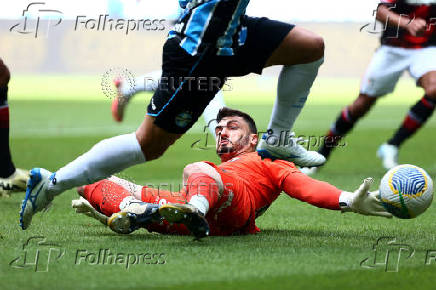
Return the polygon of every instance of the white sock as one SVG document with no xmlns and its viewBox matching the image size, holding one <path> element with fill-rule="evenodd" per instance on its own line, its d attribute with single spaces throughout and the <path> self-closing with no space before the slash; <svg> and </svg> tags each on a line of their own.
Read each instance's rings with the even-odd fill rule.
<svg viewBox="0 0 436 290">
<path fill-rule="evenodd" d="M 318 73 L 318 70 L 324 59 L 321 59 L 311 63 L 283 67 L 279 77 L 276 101 L 274 105 L 268 129 L 272 129 L 276 133 L 280 134 L 281 131 L 286 131 L 291 130 L 296 120 L 304 106 L 314 81 Z"/>
<path fill-rule="evenodd" d="M 137 140 L 135 133 L 132 133 L 103 140 L 98 143 L 90 150 L 62 168 L 55 173 L 55 179 L 49 185 L 48 189 L 54 194 L 59 194 L 64 191 L 75 187 L 94 183 L 99 180 L 103 179 L 134 165 L 142 163 L 146 161 L 140 146 Z"/>
<path fill-rule="evenodd" d="M 218 114 L 219 110 L 225 106 L 225 104 L 224 97 L 222 91 L 219 91 L 211 101 L 205 109 L 203 113 L 203 117 L 206 124 L 212 135 L 213 136 L 215 137 L 215 129 L 217 125 L 216 119 Z"/>
<path fill-rule="evenodd" d="M 201 195 L 195 195 L 194 197 L 193 195 L 188 203 L 193 206 L 197 208 L 203 215 L 206 215 L 208 213 L 209 207 L 209 203 L 206 197 L 205 197 Z"/>
</svg>

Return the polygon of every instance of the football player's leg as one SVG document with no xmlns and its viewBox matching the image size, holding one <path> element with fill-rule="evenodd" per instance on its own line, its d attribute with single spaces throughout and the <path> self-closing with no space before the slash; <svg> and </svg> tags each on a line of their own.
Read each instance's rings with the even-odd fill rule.
<svg viewBox="0 0 436 290">
<path fill-rule="evenodd" d="M 278 47 L 272 54 L 267 61 L 265 66 L 278 65 L 283 65 L 279 78 L 277 94 L 268 128 L 268 132 L 261 141 L 259 147 L 261 153 L 264 150 L 275 152 L 275 155 L 289 155 L 289 159 L 302 166 L 318 166 L 324 163 L 324 157 L 315 152 L 308 152 L 303 147 L 296 144 L 296 140 L 291 139 L 291 145 L 286 148 L 280 148 L 270 140 L 275 140 L 284 133 L 290 133 L 294 124 L 296 119 L 304 106 L 311 88 L 316 77 L 320 66 L 323 62 L 324 48 L 324 43 L 322 38 L 315 34 L 299 27 L 294 27 L 284 38 Z"/>
<path fill-rule="evenodd" d="M 0 58 L 0 165 L 0 196 L 6 196 L 13 192 L 20 191 L 24 191 L 26 188 L 26 183 L 28 176 L 28 172 L 20 169 L 16 169 L 12 161 L 10 150 L 9 137 L 9 108 L 7 100 L 8 84 L 10 77 L 10 73 L 7 67 Z"/>
<path fill-rule="evenodd" d="M 130 233 L 141 227 L 144 227 L 149 224 L 155 222 L 159 222 L 161 218 L 158 212 L 159 205 L 157 204 L 147 203 L 137 199 L 124 187 L 110 180 L 103 180 L 93 184 L 78 188 L 78 192 L 91 204 L 93 208 L 110 218 L 105 222 L 109 227 L 116 232 L 125 234 Z M 73 207 L 77 208 L 78 202 L 74 203 L 73 200 Z M 84 213 L 88 215 L 85 211 L 82 210 L 78 213 Z"/>
<path fill-rule="evenodd" d="M 53 174 L 45 170 L 37 168 L 32 170 L 29 185 L 20 215 L 22 228 L 25 229 L 29 226 L 33 214 L 42 210 L 50 203 L 53 198 L 64 191 L 84 184 L 88 184 L 106 178 L 131 166 L 153 160 L 161 156 L 171 144 L 172 144 L 182 135 L 169 133 L 154 124 L 154 117 L 147 116 L 139 128 L 136 133 L 119 136 L 104 140 L 98 143 L 90 150 Z"/>
<path fill-rule="evenodd" d="M 146 75 L 134 78 L 134 80 L 119 78 L 114 80 L 115 85 L 118 91 L 117 93 L 117 97 L 113 100 L 111 109 L 114 120 L 121 122 L 124 116 L 124 112 L 128 104 L 135 94 L 142 91 L 155 91 L 158 86 L 162 72 L 160 69 L 155 71 L 151 72 Z"/>
<path fill-rule="evenodd" d="M 342 143 L 341 139 L 352 130 L 359 119 L 363 117 L 373 106 L 378 98 L 393 91 L 398 80 L 404 70 L 408 67 L 410 59 L 408 53 L 400 54 L 397 51 L 393 52 L 391 48 L 382 46 L 374 55 L 361 83 L 360 93 L 357 99 L 351 104 L 343 109 L 339 114 L 336 120 L 331 126 L 325 137 L 323 144 L 318 151 L 328 159 L 334 148 L 338 147 L 338 144 Z"/>
<path fill-rule="evenodd" d="M 435 108 L 436 102 L 436 71 L 431 71 L 422 76 L 419 82 L 420 85 L 424 88 L 425 94 L 416 104 L 411 107 L 405 119 L 400 127 L 396 132 L 392 138 L 386 144 L 393 145 L 399 147 L 418 130 L 426 123 L 433 113 Z"/>
<path fill-rule="evenodd" d="M 318 152 L 324 156 L 328 159 L 333 149 L 337 147 L 341 139 L 355 126 L 356 122 L 366 114 L 376 102 L 377 98 L 372 96 L 369 96 L 365 94 L 360 94 L 354 102 L 348 106 L 344 107 L 326 135 L 324 139 L 324 143 L 320 148 Z"/>
<path fill-rule="evenodd" d="M 160 207 L 159 211 L 162 217 L 169 222 L 174 223 L 180 223 L 185 225 L 196 238 L 201 238 L 209 235 L 209 225 L 205 218 L 208 211 L 216 206 L 223 191 L 224 187 L 220 176 L 215 169 L 206 163 L 198 162 L 187 166 L 184 170 L 184 179 L 186 183 L 186 199 L 187 203 L 183 204 L 179 203 L 169 203 Z"/>
<path fill-rule="evenodd" d="M 187 193 L 186 197 L 189 204 L 195 207 L 204 215 L 208 214 L 209 209 L 214 208 L 223 192 L 224 188 L 224 185 L 220 175 L 212 166 L 204 162 L 197 162 L 188 165 L 184 168 L 183 177 Z"/>
<path fill-rule="evenodd" d="M 141 191 L 142 195 L 141 200 L 135 198 L 136 193 L 128 190 L 121 185 L 126 183 L 124 181 L 120 183 L 120 178 L 114 182 L 110 180 L 105 180 L 79 188 L 78 191 L 96 210 L 111 218 L 107 219 L 107 224 L 114 232 L 125 234 L 130 233 L 140 228 L 145 228 L 150 231 L 166 234 L 188 235 L 193 231 L 197 233 L 197 228 L 192 228 L 192 216 L 189 223 L 183 215 L 183 220 L 173 221 L 177 224 L 171 224 L 160 215 L 158 210 L 162 205 L 170 204 L 170 208 L 177 208 L 180 212 L 188 210 L 185 206 L 186 202 L 186 192 L 173 192 L 144 186 Z M 94 216 L 85 212 L 81 211 L 79 212 Z M 204 222 L 204 218 L 200 217 L 200 220 Z"/>
<path fill-rule="evenodd" d="M 432 47 L 417 49 L 410 53 L 411 64 L 409 69 L 411 76 L 417 80 L 417 84 L 423 88 L 426 94 L 414 105 L 410 109 L 403 122 L 391 138 L 385 144 L 381 145 L 376 155 L 381 158 L 383 162 L 383 166 L 388 169 L 398 165 L 398 152 L 401 145 L 424 125 L 431 116 L 433 114 L 436 103 L 436 48 Z"/>
</svg>

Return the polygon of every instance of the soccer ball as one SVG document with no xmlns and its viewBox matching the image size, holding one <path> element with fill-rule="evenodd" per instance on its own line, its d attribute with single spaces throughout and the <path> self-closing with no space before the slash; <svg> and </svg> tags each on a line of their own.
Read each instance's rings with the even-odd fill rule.
<svg viewBox="0 0 436 290">
<path fill-rule="evenodd" d="M 409 219 L 414 218 L 421 214 L 430 206 L 433 199 L 433 182 L 431 178 L 423 169 L 413 165 L 406 164 L 397 166 L 389 170 L 384 176 L 381 181 L 379 189 L 379 197 L 385 209 L 396 217 L 404 219 Z"/>
</svg>

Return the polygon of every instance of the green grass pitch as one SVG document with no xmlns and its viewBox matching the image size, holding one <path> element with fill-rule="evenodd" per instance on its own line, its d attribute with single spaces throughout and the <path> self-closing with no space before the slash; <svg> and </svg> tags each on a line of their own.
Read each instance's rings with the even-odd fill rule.
<svg viewBox="0 0 436 290">
<path fill-rule="evenodd" d="M 1 221 L 0 226 L 0 289 L 132 289 L 155 288 L 192 289 L 434 289 L 436 267 L 436 206 L 432 206 L 421 216 L 413 220 L 386 219 L 339 213 L 315 208 L 282 195 L 257 222 L 263 232 L 254 236 L 210 237 L 200 242 L 193 242 L 192 238 L 151 234 L 143 230 L 130 235 L 117 235 L 90 218 L 75 214 L 71 207 L 71 200 L 78 195 L 72 189 L 57 198 L 49 212 L 37 215 L 28 231 L 22 231 L 18 224 L 18 213 L 23 193 L 0 200 Z M 83 76 L 14 76 L 10 88 L 11 126 L 13 157 L 17 166 L 25 168 L 40 167 L 55 170 L 72 160 L 103 138 L 134 131 L 142 120 L 149 95 L 141 94 L 128 109 L 125 123 L 115 124 L 110 117 L 110 101 L 100 93 L 98 78 Z M 338 148 L 328 164 L 315 177 L 329 182 L 345 190 L 354 190 L 366 176 L 375 177 L 374 191 L 384 172 L 374 152 L 395 130 L 410 106 L 422 93 L 408 80 L 404 80 L 394 95 L 387 97 L 364 119 L 346 139 L 346 146 Z M 197 140 L 205 141 L 200 122 L 160 159 L 125 171 L 120 175 L 138 183 L 179 184 L 183 167 L 188 163 L 205 159 L 217 162 L 213 149 L 204 150 L 190 147 Z M 320 79 L 315 86 L 310 99 L 295 127 L 298 134 L 322 136 L 335 118 L 341 107 L 353 99 L 358 89 L 358 79 Z M 235 81 L 234 90 L 225 94 L 230 106 L 252 113 L 261 130 L 266 128 L 274 97 L 274 80 L 251 80 L 247 83 Z M 434 117 L 416 136 L 405 144 L 401 151 L 400 162 L 414 164 L 425 168 L 432 177 L 436 176 L 435 143 L 436 121 Z M 119 255 L 118 265 L 95 261 L 97 253 L 105 250 Z M 159 254 L 159 264 L 146 264 L 144 259 L 126 267 L 125 261 L 130 253 L 131 262 L 148 254 Z M 382 244 L 376 248 L 379 265 L 374 266 L 375 252 L 372 247 L 380 237 L 395 237 L 397 241 L 390 245 Z M 37 245 L 36 239 L 23 249 L 23 245 L 30 237 L 45 236 L 47 245 Z M 387 266 L 382 263 L 389 252 Z M 413 247 L 413 256 L 408 258 L 412 251 L 406 245 Z M 360 265 L 365 258 L 369 258 L 368 262 Z M 37 253 L 39 263 L 34 266 Z"/>
</svg>

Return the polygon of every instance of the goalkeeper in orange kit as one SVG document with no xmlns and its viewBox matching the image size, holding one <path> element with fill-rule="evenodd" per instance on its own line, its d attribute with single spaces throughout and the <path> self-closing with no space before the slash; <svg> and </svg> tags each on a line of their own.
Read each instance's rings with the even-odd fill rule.
<svg viewBox="0 0 436 290">
<path fill-rule="evenodd" d="M 129 233 L 140 228 L 165 234 L 192 234 L 198 238 L 210 235 L 252 234 L 260 231 L 255 224 L 255 219 L 263 213 L 282 192 L 292 197 L 311 204 L 317 207 L 345 212 L 351 211 L 366 215 L 392 217 L 383 207 L 377 197 L 377 192 L 368 192 L 372 180 L 367 178 L 356 192 L 343 191 L 327 183 L 310 178 L 299 171 L 291 162 L 280 160 L 262 159 L 255 150 L 258 139 L 256 125 L 250 116 L 240 111 L 224 108 L 217 115 L 216 140 L 217 153 L 223 162 L 219 165 L 209 162 L 199 162 L 186 165 L 183 174 L 184 188 L 178 192 L 171 192 L 133 184 L 125 180 L 114 177 L 77 189 L 84 199 L 73 201 L 73 206 L 79 212 L 95 217 L 115 231 L 121 233 Z"/>
</svg>

